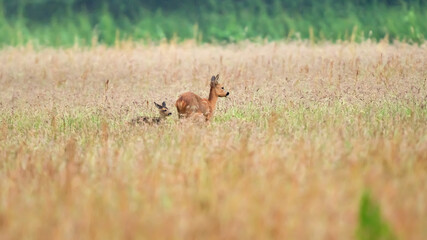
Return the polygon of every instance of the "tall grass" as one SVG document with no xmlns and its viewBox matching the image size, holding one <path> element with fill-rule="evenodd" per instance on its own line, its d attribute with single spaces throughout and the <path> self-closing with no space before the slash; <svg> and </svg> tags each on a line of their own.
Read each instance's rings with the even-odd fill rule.
<svg viewBox="0 0 427 240">
<path fill-rule="evenodd" d="M 381 208 L 381 218 L 399 239 L 425 239 L 427 217 L 426 160 L 427 144 L 426 75 L 426 45 L 374 43 L 368 41 L 361 44 L 353 43 L 312 45 L 304 42 L 256 44 L 250 43 L 220 46 L 190 42 L 152 45 L 139 45 L 132 42 L 119 42 L 111 49 L 102 44 L 92 48 L 75 47 L 64 49 L 43 48 L 36 50 L 31 46 L 1 49 L 0 56 L 0 239 L 112 239 L 135 238 L 158 239 L 222 238 L 227 239 L 353 239 L 359 226 L 360 193 L 369 187 Z M 155 115 L 154 101 L 165 101 L 171 108 L 180 93 L 188 90 L 207 97 L 210 76 L 220 72 L 220 80 L 231 94 L 228 98 L 220 99 L 213 121 L 209 124 L 179 122 L 175 111 L 164 125 L 132 127 L 126 123 L 137 115 Z M 363 212 L 369 215 L 371 202 L 363 197 Z M 108 90 L 104 84 L 107 79 L 110 83 Z"/>
</svg>

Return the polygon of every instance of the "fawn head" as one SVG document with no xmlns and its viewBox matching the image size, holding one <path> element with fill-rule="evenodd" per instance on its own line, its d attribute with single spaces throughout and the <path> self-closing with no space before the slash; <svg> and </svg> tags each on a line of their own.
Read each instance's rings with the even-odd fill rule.
<svg viewBox="0 0 427 240">
<path fill-rule="evenodd" d="M 219 78 L 219 74 L 215 76 L 212 76 L 211 81 L 211 88 L 214 89 L 215 92 L 218 97 L 227 97 L 229 94 L 229 92 L 225 91 L 224 87 L 218 82 Z"/>
<path fill-rule="evenodd" d="M 163 101 L 162 105 L 158 104 L 155 102 L 154 101 L 155 106 L 159 109 L 160 116 L 165 117 L 172 115 L 172 114 L 166 106 L 166 103 L 164 102 Z"/>
</svg>

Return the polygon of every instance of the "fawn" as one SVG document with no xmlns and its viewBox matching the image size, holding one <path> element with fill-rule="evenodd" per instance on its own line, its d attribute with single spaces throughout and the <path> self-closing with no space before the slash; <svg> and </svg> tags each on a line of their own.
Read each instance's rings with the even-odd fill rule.
<svg viewBox="0 0 427 240">
<path fill-rule="evenodd" d="M 131 120 L 130 124 L 133 125 L 146 123 L 144 124 L 158 124 L 162 121 L 168 116 L 172 115 L 172 114 L 166 106 L 166 104 L 164 101 L 161 105 L 154 102 L 155 106 L 159 109 L 160 117 L 155 117 L 139 116 Z"/>
<path fill-rule="evenodd" d="M 203 115 L 203 116 L 207 122 L 213 117 L 213 115 L 218 97 L 227 97 L 230 93 L 225 91 L 223 86 L 218 82 L 219 78 L 219 74 L 216 76 L 212 76 L 210 86 L 210 91 L 208 99 L 203 99 L 197 95 L 191 92 L 187 92 L 180 95 L 175 105 L 177 109 L 180 118 L 187 118 L 193 115 Z"/>
</svg>

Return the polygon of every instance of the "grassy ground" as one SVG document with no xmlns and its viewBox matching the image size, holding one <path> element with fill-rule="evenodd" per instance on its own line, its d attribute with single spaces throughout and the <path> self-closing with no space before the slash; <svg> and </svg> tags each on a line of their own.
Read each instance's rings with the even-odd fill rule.
<svg viewBox="0 0 427 240">
<path fill-rule="evenodd" d="M 353 239 L 360 228 L 359 207 L 370 210 L 366 195 L 360 206 L 360 198 L 368 190 L 381 208 L 384 220 L 399 239 L 425 239 L 427 235 L 427 85 L 427 46 L 378 43 L 309 45 L 302 43 L 241 44 L 224 46 L 198 45 L 189 42 L 178 45 L 139 46 L 124 42 L 113 48 L 104 47 L 61 49 L 4 48 L 0 53 L 0 239 L 116 239 L 123 238 L 164 239 L 216 238 L 235 239 Z M 228 98 L 219 100 L 215 117 L 209 125 L 179 122 L 173 105 L 179 94 L 189 90 L 207 97 L 210 76 L 217 73 L 230 94 Z M 174 112 L 164 125 L 131 127 L 126 122 L 138 115 L 157 115 L 153 101 L 165 101 Z"/>
</svg>

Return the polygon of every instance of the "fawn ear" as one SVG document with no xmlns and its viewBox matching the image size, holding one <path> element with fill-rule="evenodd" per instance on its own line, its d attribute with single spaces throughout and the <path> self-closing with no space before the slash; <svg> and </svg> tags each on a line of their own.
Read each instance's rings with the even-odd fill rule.
<svg viewBox="0 0 427 240">
<path fill-rule="evenodd" d="M 159 109 L 163 108 L 162 107 L 162 106 L 158 104 L 155 102 L 154 101 L 155 106 Z"/>
<path fill-rule="evenodd" d="M 162 107 L 166 108 L 166 104 L 163 100 L 162 105 Z"/>
</svg>

